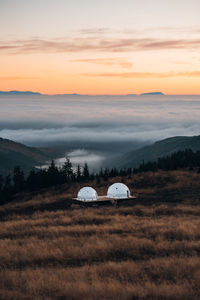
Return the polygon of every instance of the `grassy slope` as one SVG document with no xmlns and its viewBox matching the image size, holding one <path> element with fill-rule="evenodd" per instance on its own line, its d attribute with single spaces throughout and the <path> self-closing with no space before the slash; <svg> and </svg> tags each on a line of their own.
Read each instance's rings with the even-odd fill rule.
<svg viewBox="0 0 200 300">
<path fill-rule="evenodd" d="M 26 195 L 26 199 L 20 202 L 14 202 L 1 207 L 0 214 L 2 220 L 0 228 L 0 299 L 31 299 L 64 299 L 189 299 L 200 299 L 200 293 L 200 204 L 200 175 L 193 172 L 176 171 L 174 172 L 164 172 L 139 174 L 132 177 L 123 179 L 138 196 L 137 201 L 118 207 L 80 208 L 76 207 L 68 208 L 66 197 L 75 196 L 80 185 L 64 186 L 58 190 L 53 190 L 40 195 Z M 112 182 L 121 180 L 121 177 L 95 185 L 100 195 L 105 193 L 108 185 Z M 51 205 L 61 203 L 63 207 L 57 206 L 57 210 Z M 46 210 L 42 211 L 45 203 Z"/>
</svg>

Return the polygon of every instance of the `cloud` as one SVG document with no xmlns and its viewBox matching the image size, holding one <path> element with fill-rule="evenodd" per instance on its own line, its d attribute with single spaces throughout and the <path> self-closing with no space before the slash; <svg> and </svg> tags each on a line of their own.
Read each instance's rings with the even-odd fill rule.
<svg viewBox="0 0 200 300">
<path fill-rule="evenodd" d="M 116 126 L 108 126 L 105 124 L 100 131 L 92 129 L 87 129 L 83 127 L 81 131 L 76 128 L 66 126 L 66 127 L 58 129 L 48 129 L 32 130 L 28 129 L 14 130 L 7 130 L 5 129 L 0 132 L 1 137 L 22 142 L 29 145 L 40 146 L 55 146 L 66 145 L 71 149 L 79 147 L 81 145 L 87 149 L 90 149 L 90 146 L 95 144 L 99 145 L 97 150 L 101 150 L 101 145 L 108 145 L 112 144 L 113 151 L 117 144 L 119 148 L 118 151 L 121 152 L 120 146 L 124 144 L 126 147 L 126 151 L 131 148 L 133 142 L 136 141 L 146 142 L 150 143 L 150 142 L 163 139 L 167 137 L 181 135 L 185 136 L 192 135 L 198 135 L 200 123 L 194 123 L 174 122 L 174 121 L 170 124 L 170 115 L 169 116 L 169 123 L 161 122 L 157 122 L 153 123 L 152 120 L 148 120 L 148 123 L 140 124 L 142 123 L 130 124 L 126 126 L 121 123 Z M 177 114 L 173 117 L 177 119 Z"/>
<path fill-rule="evenodd" d="M 200 71 L 193 71 L 189 72 L 183 72 L 177 73 L 177 76 L 181 76 L 194 77 L 200 77 Z"/>
<path fill-rule="evenodd" d="M 17 76 L 0 76 L 0 80 L 6 80 L 4 81 L 11 80 L 28 80 L 39 79 L 36 77 L 31 77 Z"/>
<path fill-rule="evenodd" d="M 180 135 L 198 135 L 200 126 L 200 107 L 199 96 L 168 96 L 162 97 L 156 96 L 155 98 L 146 96 L 142 97 L 136 96 L 80 96 L 76 98 L 68 96 L 64 97 L 54 96 L 43 96 L 20 98 L 13 96 L 8 98 L 0 97 L 0 136 L 6 138 L 34 146 L 60 146 L 65 145 L 68 149 L 81 148 L 90 149 L 91 145 L 94 149 L 94 145 L 98 145 L 95 149 L 108 149 L 108 145 L 115 151 L 119 151 L 124 147 L 125 151 L 131 150 L 134 141 L 145 142 L 150 142 L 171 136 Z M 78 156 L 81 153 L 74 153 Z"/>
<path fill-rule="evenodd" d="M 178 76 L 185 77 L 200 77 L 200 71 L 192 71 L 190 72 L 177 72 L 179 73 L 171 72 L 164 73 L 152 72 L 122 72 L 116 73 L 118 72 L 112 72 L 94 73 L 84 73 L 80 74 L 83 76 L 92 77 L 106 77 L 125 78 L 123 79 L 132 78 L 163 78 L 180 77 Z"/>
<path fill-rule="evenodd" d="M 88 28 L 82 29 L 80 30 L 80 34 L 87 35 L 95 35 L 95 36 L 99 34 L 101 35 L 104 34 L 102 35 L 109 33 L 113 33 L 113 29 L 106 27 L 108 28 Z"/>
<path fill-rule="evenodd" d="M 179 40 L 157 40 L 149 39 L 149 41 L 147 41 L 138 45 L 138 50 L 145 50 L 170 49 L 191 48 L 193 48 L 200 47 L 200 39 L 186 40 L 185 39 Z"/>
<path fill-rule="evenodd" d="M 82 35 L 91 35 L 95 36 L 100 35 L 121 35 L 146 35 L 150 33 L 152 34 L 156 34 L 160 33 L 164 34 L 169 33 L 170 35 L 174 33 L 177 34 L 184 36 L 187 35 L 198 34 L 200 31 L 200 27 L 192 26 L 185 26 L 177 27 L 179 26 L 174 27 L 170 26 L 162 26 L 160 27 L 151 27 L 139 29 L 131 28 L 127 28 L 119 29 L 106 27 L 102 28 L 103 27 L 95 28 L 87 28 L 79 30 L 78 33 Z"/>
<path fill-rule="evenodd" d="M 200 39 L 169 39 L 147 38 L 133 38 L 129 37 L 124 38 L 114 37 L 98 37 L 86 37 L 56 39 L 52 39 L 50 40 L 39 38 L 24 40 L 15 40 L 7 42 L 1 41 L 0 52 L 8 54 L 25 54 L 38 52 L 47 53 L 47 52 L 51 53 L 62 52 L 60 53 L 79 52 L 122 52 L 160 50 L 181 49 L 195 49 L 200 48 Z"/>
<path fill-rule="evenodd" d="M 72 62 L 83 63 L 87 63 L 103 65 L 112 66 L 119 66 L 123 68 L 131 68 L 133 64 L 131 62 L 124 58 L 97 58 L 93 59 L 80 59 L 72 60 Z"/>
</svg>

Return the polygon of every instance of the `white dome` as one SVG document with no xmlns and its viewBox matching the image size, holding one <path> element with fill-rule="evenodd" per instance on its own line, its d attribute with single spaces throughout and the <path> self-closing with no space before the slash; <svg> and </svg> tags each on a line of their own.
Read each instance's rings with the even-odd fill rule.
<svg viewBox="0 0 200 300">
<path fill-rule="evenodd" d="M 93 201 L 98 200 L 98 196 L 96 190 L 91 187 L 83 187 L 83 189 L 82 187 L 78 193 L 77 198 L 78 200 L 87 201 Z"/>
<path fill-rule="evenodd" d="M 126 198 L 130 197 L 130 191 L 129 189 L 125 184 L 121 183 L 115 183 L 113 184 L 108 188 L 107 195 L 108 198 Z"/>
</svg>

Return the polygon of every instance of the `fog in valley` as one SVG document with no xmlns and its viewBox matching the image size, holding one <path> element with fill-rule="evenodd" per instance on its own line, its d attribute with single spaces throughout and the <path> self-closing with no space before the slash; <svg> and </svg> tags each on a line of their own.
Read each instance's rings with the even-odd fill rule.
<svg viewBox="0 0 200 300">
<path fill-rule="evenodd" d="M 0 96 L 0 137 L 9 139 L 23 143 L 29 146 L 40 147 L 47 147 L 63 149 L 64 156 L 69 156 L 72 162 L 82 164 L 87 161 L 89 165 L 93 168 L 101 166 L 104 160 L 165 138 L 179 135 L 186 136 L 199 135 L 200 130 L 200 96 L 106 96 L 83 96 L 77 95 L 47 96 L 43 95 L 39 96 L 12 96 Z M 57 164 L 61 164 L 65 158 L 61 158 L 57 160 Z"/>
</svg>

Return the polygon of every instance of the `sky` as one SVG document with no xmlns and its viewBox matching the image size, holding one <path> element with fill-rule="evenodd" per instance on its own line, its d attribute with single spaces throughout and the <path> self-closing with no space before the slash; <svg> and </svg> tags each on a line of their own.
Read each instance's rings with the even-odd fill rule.
<svg viewBox="0 0 200 300">
<path fill-rule="evenodd" d="M 166 94 L 200 94 L 200 0 L 185 1 L 181 0 L 77 0 L 70 1 L 66 0 L 0 0 L 0 90 L 30 90 L 48 94 L 72 93 L 89 94 L 136 94 L 148 92 L 161 91 Z"/>
</svg>

